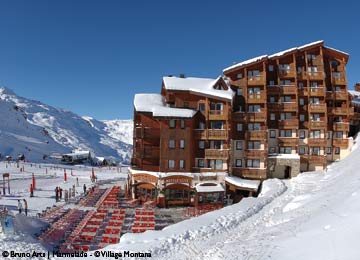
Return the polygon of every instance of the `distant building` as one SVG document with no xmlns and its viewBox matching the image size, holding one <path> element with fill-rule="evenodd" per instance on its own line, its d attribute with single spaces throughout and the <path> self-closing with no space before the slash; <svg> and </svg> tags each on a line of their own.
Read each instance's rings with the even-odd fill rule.
<svg viewBox="0 0 360 260">
<path fill-rule="evenodd" d="M 329 162 L 344 158 L 350 151 L 352 143 L 348 138 L 350 122 L 354 114 L 354 109 L 351 105 L 351 97 L 348 93 L 345 68 L 349 55 L 341 51 L 325 46 L 323 41 L 319 41 L 271 55 L 264 55 L 231 66 L 223 70 L 225 76 L 214 79 L 175 77 L 163 77 L 161 94 L 136 94 L 134 100 L 134 140 L 132 164 L 129 171 L 128 194 L 135 198 L 157 199 L 164 196 L 164 205 L 221 204 L 224 197 L 224 189 L 237 201 L 242 197 L 256 194 L 261 181 L 270 177 L 289 178 L 295 176 L 301 171 L 324 169 Z"/>
<path fill-rule="evenodd" d="M 73 164 L 82 163 L 89 161 L 91 161 L 92 156 L 91 155 L 90 151 L 83 151 L 77 150 L 79 151 L 73 151 L 72 153 L 64 154 L 63 153 L 61 161 L 65 163 Z"/>
</svg>

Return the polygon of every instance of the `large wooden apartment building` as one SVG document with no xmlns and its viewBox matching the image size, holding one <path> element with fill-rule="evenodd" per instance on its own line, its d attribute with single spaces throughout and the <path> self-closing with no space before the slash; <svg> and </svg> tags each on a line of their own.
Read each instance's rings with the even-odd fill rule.
<svg viewBox="0 0 360 260">
<path fill-rule="evenodd" d="M 340 159 L 348 154 L 352 144 L 348 138 L 350 120 L 354 113 L 348 93 L 345 68 L 349 55 L 341 51 L 325 46 L 323 40 L 270 55 L 264 55 L 231 66 L 223 70 L 224 77 L 213 79 L 177 77 L 163 77 L 161 94 L 136 94 L 134 101 L 134 136 L 132 166 L 129 171 L 128 191 L 134 198 L 143 197 L 154 199 L 160 196 L 164 198 L 163 205 L 214 203 L 221 204 L 224 197 L 224 188 L 236 199 L 256 192 L 261 180 L 271 177 L 289 178 L 296 175 L 301 171 L 323 169 L 329 161 Z"/>
</svg>

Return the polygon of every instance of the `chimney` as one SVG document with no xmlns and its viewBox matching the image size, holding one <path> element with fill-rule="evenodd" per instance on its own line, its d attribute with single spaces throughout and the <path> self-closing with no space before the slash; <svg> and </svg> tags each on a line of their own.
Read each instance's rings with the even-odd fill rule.
<svg viewBox="0 0 360 260">
<path fill-rule="evenodd" d="M 187 78 L 184 76 L 186 75 L 182 73 L 178 76 L 181 78 Z"/>
</svg>

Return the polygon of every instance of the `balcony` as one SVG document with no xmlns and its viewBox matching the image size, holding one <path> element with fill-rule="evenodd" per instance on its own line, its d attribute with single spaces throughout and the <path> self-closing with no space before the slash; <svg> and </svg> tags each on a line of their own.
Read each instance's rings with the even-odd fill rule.
<svg viewBox="0 0 360 260">
<path fill-rule="evenodd" d="M 281 89 L 280 87 L 281 94 L 288 95 L 296 95 L 297 93 L 297 87 L 294 85 L 290 86 L 281 86 Z"/>
<path fill-rule="evenodd" d="M 230 115 L 232 115 L 232 119 L 235 121 L 245 121 L 246 119 L 246 113 L 244 112 L 234 112 Z"/>
<path fill-rule="evenodd" d="M 319 71 L 315 72 L 307 72 L 308 78 L 310 80 L 323 80 L 325 76 L 325 73 L 322 71 Z"/>
<path fill-rule="evenodd" d="M 349 141 L 346 137 L 346 139 L 338 139 L 334 138 L 333 141 L 333 146 L 339 147 L 345 149 L 349 148 L 348 147 Z"/>
<path fill-rule="evenodd" d="M 297 146 L 299 142 L 298 138 L 286 137 L 279 137 L 278 140 L 278 146 L 283 146 L 292 147 Z"/>
<path fill-rule="evenodd" d="M 326 92 L 324 87 L 320 87 L 314 88 L 315 87 L 311 88 L 310 89 L 310 96 L 325 96 L 325 94 Z"/>
<path fill-rule="evenodd" d="M 306 87 L 301 87 L 303 88 L 298 88 L 298 94 L 301 96 L 308 96 L 308 88 Z"/>
<path fill-rule="evenodd" d="M 229 156 L 229 152 L 228 150 L 218 149 L 205 149 L 205 158 L 208 159 L 220 159 L 227 160 Z"/>
<path fill-rule="evenodd" d="M 278 123 L 279 128 L 286 129 L 297 129 L 299 125 L 299 123 L 297 119 L 288 119 L 286 120 L 279 120 Z"/>
<path fill-rule="evenodd" d="M 278 95 L 280 92 L 280 87 L 276 85 L 268 85 L 266 89 L 267 93 L 267 95 Z"/>
<path fill-rule="evenodd" d="M 354 114 L 354 107 L 350 107 L 348 108 L 349 116 L 354 116 L 355 112 Z"/>
<path fill-rule="evenodd" d="M 295 102 L 284 102 L 279 104 L 279 110 L 286 111 L 298 111 L 298 104 Z"/>
<path fill-rule="evenodd" d="M 322 129 L 326 127 L 327 125 L 325 121 L 310 121 L 309 128 L 314 129 Z"/>
<path fill-rule="evenodd" d="M 327 143 L 327 140 L 324 138 L 308 138 L 308 145 L 310 146 L 321 147 L 325 147 Z"/>
<path fill-rule="evenodd" d="M 148 139 L 149 139 L 156 138 L 154 139 L 160 138 L 160 129 L 156 128 L 150 128 L 136 127 L 134 130 L 135 134 L 135 138 Z"/>
<path fill-rule="evenodd" d="M 345 78 L 345 73 L 343 72 L 333 72 L 332 75 L 332 83 L 335 85 L 346 85 L 347 83 L 346 76 Z"/>
<path fill-rule="evenodd" d="M 322 155 L 301 155 L 300 159 L 301 163 L 306 163 L 318 165 L 323 165 L 324 167 L 327 163 L 327 159 L 326 156 Z"/>
<path fill-rule="evenodd" d="M 279 69 L 278 72 L 279 77 L 282 78 L 292 78 L 296 77 L 296 71 L 291 69 Z"/>
<path fill-rule="evenodd" d="M 266 103 L 266 95 L 265 97 L 264 93 L 259 93 L 261 94 L 248 94 L 247 99 L 247 103 L 250 104 Z"/>
<path fill-rule="evenodd" d="M 253 86 L 264 85 L 265 83 L 265 78 L 263 74 L 261 74 L 257 76 L 253 76 L 247 77 L 247 82 L 248 86 Z"/>
<path fill-rule="evenodd" d="M 328 112 L 329 114 L 338 115 L 347 115 L 349 109 L 346 107 L 339 107 L 331 108 L 332 107 L 328 108 Z"/>
<path fill-rule="evenodd" d="M 336 91 L 335 94 L 335 99 L 338 100 L 347 100 L 348 98 L 348 93 L 345 91 Z"/>
<path fill-rule="evenodd" d="M 228 119 L 228 115 L 227 111 L 223 110 L 210 110 L 209 113 L 209 120 L 226 120 Z"/>
<path fill-rule="evenodd" d="M 193 134 L 195 139 L 207 139 L 207 130 L 203 129 L 194 129 Z"/>
<path fill-rule="evenodd" d="M 263 141 L 267 140 L 267 131 L 265 130 L 255 130 L 253 131 L 247 131 L 245 135 L 246 139 L 250 141 L 255 140 L 265 140 Z"/>
<path fill-rule="evenodd" d="M 266 179 L 267 175 L 266 174 L 266 169 L 262 168 L 233 168 L 233 175 L 240 177 L 252 179 Z"/>
<path fill-rule="evenodd" d="M 348 132 L 350 128 L 349 123 L 343 122 L 334 122 L 333 125 L 333 131 L 344 131 Z"/>
<path fill-rule="evenodd" d="M 228 138 L 227 130 L 219 129 L 208 129 L 208 139 L 219 140 L 224 140 Z"/>
<path fill-rule="evenodd" d="M 248 149 L 246 149 L 245 152 L 245 156 L 248 158 L 253 158 L 260 159 L 265 157 L 266 153 L 266 151 L 264 150 Z"/>
<path fill-rule="evenodd" d="M 309 104 L 309 111 L 312 113 L 326 113 L 327 111 L 327 107 L 325 103 L 321 104 Z"/>
<path fill-rule="evenodd" d="M 267 115 L 265 111 L 261 111 L 263 112 L 248 112 L 247 115 L 247 119 L 252 122 L 261 122 L 266 121 Z"/>
</svg>

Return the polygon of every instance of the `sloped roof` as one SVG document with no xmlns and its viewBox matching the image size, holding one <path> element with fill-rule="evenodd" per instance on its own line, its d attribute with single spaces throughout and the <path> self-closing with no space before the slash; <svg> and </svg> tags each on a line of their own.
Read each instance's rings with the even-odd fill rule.
<svg viewBox="0 0 360 260">
<path fill-rule="evenodd" d="M 229 100 L 232 100 L 233 94 L 232 90 L 229 88 L 226 90 L 218 90 L 213 87 L 223 78 L 219 77 L 215 79 L 207 78 L 201 78 L 189 77 L 185 78 L 173 77 L 163 77 L 163 82 L 165 89 L 170 90 L 184 91 L 188 91 L 202 95 L 210 96 L 215 97 L 221 98 Z"/>
<path fill-rule="evenodd" d="M 134 98 L 134 107 L 137 112 L 151 112 L 154 117 L 172 117 L 187 118 L 191 118 L 198 112 L 195 110 L 189 109 L 175 108 L 167 107 L 163 96 L 159 94 L 136 94 Z"/>
</svg>

